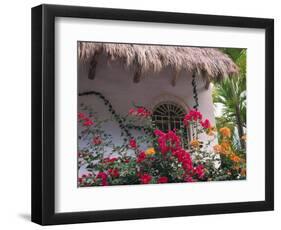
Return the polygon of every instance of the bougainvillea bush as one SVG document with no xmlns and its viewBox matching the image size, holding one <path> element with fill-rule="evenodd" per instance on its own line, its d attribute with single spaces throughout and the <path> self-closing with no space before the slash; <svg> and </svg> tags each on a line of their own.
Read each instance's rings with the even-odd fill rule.
<svg viewBox="0 0 281 230">
<path fill-rule="evenodd" d="M 226 127 L 217 132 L 208 119 L 204 119 L 200 111 L 192 110 L 184 117 L 183 125 L 180 129 L 170 130 L 163 132 L 156 127 L 152 120 L 150 111 L 143 107 L 133 108 L 128 111 L 128 115 L 119 119 L 122 128 L 136 129 L 146 134 L 137 136 L 125 135 L 122 131 L 121 134 L 124 142 L 120 145 L 115 144 L 110 133 L 106 133 L 102 126 L 110 120 L 101 120 L 85 106 L 78 114 L 79 131 L 78 160 L 78 169 L 80 173 L 78 180 L 78 186 L 82 187 L 91 186 L 100 186 L 115 185 L 169 183 L 188 182 L 244 179 L 246 175 L 245 165 L 245 160 L 235 153 L 231 147 L 230 134 L 231 131 Z M 191 142 L 186 136 L 187 127 L 190 127 L 192 131 L 192 137 Z M 221 141 L 213 147 L 212 143 L 218 139 Z M 208 136 L 207 141 L 200 138 L 203 136 Z"/>
</svg>

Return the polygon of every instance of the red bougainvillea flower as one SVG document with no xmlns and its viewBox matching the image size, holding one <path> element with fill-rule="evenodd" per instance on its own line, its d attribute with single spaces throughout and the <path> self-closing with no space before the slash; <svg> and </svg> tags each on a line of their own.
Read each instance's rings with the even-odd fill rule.
<svg viewBox="0 0 281 230">
<path fill-rule="evenodd" d="M 94 125 L 94 123 L 91 119 L 87 118 L 85 118 L 83 124 L 83 126 L 90 126 Z"/>
<path fill-rule="evenodd" d="M 129 163 L 130 161 L 130 159 L 125 159 L 124 161 L 125 163 Z"/>
<path fill-rule="evenodd" d="M 107 179 L 107 174 L 104 172 L 100 172 L 97 174 L 97 178 L 106 179 Z"/>
<path fill-rule="evenodd" d="M 194 171 L 198 176 L 199 179 L 202 179 L 203 178 L 205 173 L 204 172 L 204 166 L 202 165 L 198 165 L 194 170 Z"/>
<path fill-rule="evenodd" d="M 146 159 L 146 155 L 145 152 L 142 151 L 138 156 L 137 159 L 137 163 L 141 163 L 142 162 Z"/>
<path fill-rule="evenodd" d="M 186 126 L 188 126 L 190 121 L 201 121 L 202 119 L 202 115 L 199 111 L 195 110 L 190 110 L 190 112 L 185 116 L 183 121 Z"/>
<path fill-rule="evenodd" d="M 78 118 L 82 121 L 83 121 L 83 126 L 90 126 L 94 125 L 94 122 L 83 113 L 79 112 L 78 114 Z"/>
<path fill-rule="evenodd" d="M 107 174 L 103 172 L 99 172 L 96 177 L 97 179 L 101 179 L 101 183 L 103 187 L 104 186 L 108 185 L 107 178 Z"/>
<path fill-rule="evenodd" d="M 103 159 L 104 163 L 113 163 L 119 159 L 115 157 L 110 158 L 108 157 L 107 157 Z"/>
<path fill-rule="evenodd" d="M 157 183 L 167 183 L 168 182 L 168 178 L 164 176 L 163 176 L 159 178 L 158 177 Z"/>
<path fill-rule="evenodd" d="M 145 108 L 144 107 L 140 107 L 135 109 L 133 108 L 132 107 L 129 111 L 129 115 L 137 116 L 146 118 L 147 117 L 151 115 L 151 112 Z"/>
<path fill-rule="evenodd" d="M 119 175 L 119 170 L 114 168 L 115 169 L 109 169 L 108 172 L 111 176 L 112 177 L 119 177 L 120 173 Z"/>
<path fill-rule="evenodd" d="M 79 176 L 78 181 L 80 185 L 84 184 L 85 180 L 85 178 L 81 177 L 80 178 Z"/>
<path fill-rule="evenodd" d="M 130 116 L 131 115 L 135 115 L 135 109 L 133 108 L 132 107 L 129 111 Z"/>
<path fill-rule="evenodd" d="M 103 142 L 102 141 L 100 137 L 101 136 L 97 136 L 93 138 L 93 144 L 95 145 L 99 145 Z"/>
<path fill-rule="evenodd" d="M 86 115 L 84 113 L 78 112 L 78 118 L 82 120 L 86 118 Z"/>
<path fill-rule="evenodd" d="M 171 150 L 175 150 L 181 148 L 181 142 L 180 137 L 175 134 L 176 133 L 172 131 L 168 131 L 167 135 L 166 133 L 166 138 L 167 140 L 170 144 Z"/>
<path fill-rule="evenodd" d="M 185 173 L 190 173 L 193 168 L 193 165 L 191 157 L 189 153 L 182 149 L 178 149 L 178 150 L 172 152 L 172 155 L 175 156 L 182 165 L 184 170 L 187 172 Z"/>
<path fill-rule="evenodd" d="M 205 129 L 207 129 L 211 128 L 211 124 L 209 120 L 207 119 L 204 121 L 200 121 L 201 126 Z"/>
<path fill-rule="evenodd" d="M 172 131 L 171 130 L 166 133 L 163 132 L 157 129 L 154 132 L 154 133 L 157 137 L 157 139 L 158 145 L 162 154 L 166 154 L 169 151 L 173 151 L 181 148 L 181 142 L 179 137 Z"/>
<path fill-rule="evenodd" d="M 149 111 L 145 108 L 141 107 L 142 108 L 138 108 L 137 111 L 138 115 L 143 117 L 147 117 L 151 115 L 151 112 Z"/>
<path fill-rule="evenodd" d="M 154 132 L 155 135 L 161 137 L 159 136 L 164 136 L 165 134 L 165 133 L 158 129 L 155 129 Z"/>
<path fill-rule="evenodd" d="M 152 178 L 152 176 L 146 173 L 140 176 L 140 180 L 142 184 L 146 184 L 150 183 L 150 182 Z"/>
<path fill-rule="evenodd" d="M 130 147 L 133 148 L 137 148 L 137 144 L 135 139 L 131 139 L 129 142 Z"/>
</svg>

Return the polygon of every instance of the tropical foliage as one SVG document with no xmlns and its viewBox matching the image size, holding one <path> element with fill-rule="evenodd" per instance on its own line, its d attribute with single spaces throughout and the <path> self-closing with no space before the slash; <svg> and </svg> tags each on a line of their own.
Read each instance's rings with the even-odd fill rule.
<svg viewBox="0 0 281 230">
<path fill-rule="evenodd" d="M 230 56 L 239 67 L 240 69 L 239 75 L 227 78 L 221 82 L 217 83 L 214 83 L 213 100 L 215 105 L 221 108 L 222 112 L 216 119 L 216 123 L 218 129 L 225 126 L 231 129 L 233 134 L 231 138 L 233 143 L 233 147 L 238 151 L 245 154 L 246 152 L 246 144 L 245 140 L 246 136 L 246 49 L 226 48 L 221 49 Z"/>
</svg>

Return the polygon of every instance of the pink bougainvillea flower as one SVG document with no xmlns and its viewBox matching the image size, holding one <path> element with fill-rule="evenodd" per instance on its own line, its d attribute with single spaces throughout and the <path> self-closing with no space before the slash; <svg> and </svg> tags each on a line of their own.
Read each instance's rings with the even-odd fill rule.
<svg viewBox="0 0 281 230">
<path fill-rule="evenodd" d="M 147 117 L 151 115 L 151 112 L 145 108 L 144 107 L 140 107 L 135 109 L 133 108 L 132 107 L 129 111 L 129 115 L 137 116 L 146 118 Z"/>
<path fill-rule="evenodd" d="M 191 157 L 189 153 L 182 149 L 178 149 L 178 150 L 172 152 L 172 155 L 174 155 L 182 165 L 184 170 L 187 172 L 185 173 L 191 173 L 189 172 L 193 169 L 193 165 Z"/>
<path fill-rule="evenodd" d="M 142 184 L 146 184 L 150 183 L 150 182 L 152 178 L 152 176 L 146 173 L 144 173 L 144 174 L 140 176 L 140 180 Z"/>
<path fill-rule="evenodd" d="M 140 108 L 137 108 L 137 112 L 138 114 L 142 114 L 146 112 L 146 109 L 142 107 L 138 107 Z"/>
<path fill-rule="evenodd" d="M 103 162 L 106 163 L 113 163 L 119 159 L 115 157 L 113 157 L 109 158 L 111 157 L 107 157 L 103 159 Z"/>
<path fill-rule="evenodd" d="M 168 134 L 167 132 L 166 137 L 170 144 L 171 150 L 175 150 L 181 148 L 181 142 L 180 137 L 176 135 L 176 133 L 172 131 L 168 131 Z"/>
<path fill-rule="evenodd" d="M 82 121 L 83 121 L 83 126 L 90 126 L 94 125 L 94 122 L 83 113 L 79 112 L 78 114 L 78 118 Z"/>
<path fill-rule="evenodd" d="M 86 118 L 86 115 L 84 113 L 78 112 L 78 118 L 82 120 Z"/>
<path fill-rule="evenodd" d="M 166 135 L 165 134 L 165 133 L 158 129 L 155 129 L 154 132 L 155 135 L 159 137 L 162 136 Z"/>
<path fill-rule="evenodd" d="M 209 120 L 207 119 L 203 122 L 204 121 L 200 121 L 201 126 L 206 129 L 207 129 L 211 128 L 211 124 Z"/>
<path fill-rule="evenodd" d="M 79 184 L 83 184 L 85 182 L 85 178 L 81 177 L 79 177 L 78 180 Z"/>
<path fill-rule="evenodd" d="M 93 138 L 93 144 L 95 145 L 99 145 L 103 142 L 102 141 L 100 137 L 101 136 L 97 136 Z"/>
<path fill-rule="evenodd" d="M 143 117 L 147 117 L 151 115 L 151 112 L 146 109 L 147 108 L 141 107 L 137 109 L 137 113 L 138 115 Z"/>
<path fill-rule="evenodd" d="M 146 155 L 145 152 L 142 151 L 138 156 L 137 159 L 137 163 L 141 163 L 142 162 L 146 159 Z"/>
<path fill-rule="evenodd" d="M 190 121 L 201 121 L 202 119 L 202 115 L 199 111 L 192 109 L 194 110 L 190 110 L 190 112 L 186 115 L 185 116 L 183 121 L 186 126 L 188 126 Z"/>
<path fill-rule="evenodd" d="M 160 177 L 157 181 L 157 183 L 167 183 L 168 182 L 168 178 L 164 176 Z"/>
<path fill-rule="evenodd" d="M 129 142 L 130 147 L 133 148 L 137 148 L 137 144 L 135 139 L 131 139 Z"/>
<path fill-rule="evenodd" d="M 204 172 L 204 166 L 202 165 L 197 165 L 199 166 L 195 167 L 194 171 L 198 176 L 199 179 L 202 179 L 203 178 L 205 173 Z"/>
<path fill-rule="evenodd" d="M 131 108 L 129 111 L 130 116 L 131 115 L 135 115 L 135 109 Z"/>
<path fill-rule="evenodd" d="M 199 111 L 195 110 L 191 110 L 190 113 L 189 113 L 193 120 L 198 121 L 196 120 L 201 120 L 202 119 L 202 115 Z"/>
<path fill-rule="evenodd" d="M 94 125 L 94 123 L 91 119 L 87 118 L 86 117 L 83 123 L 83 126 L 90 126 Z"/>
<path fill-rule="evenodd" d="M 162 154 L 166 154 L 169 151 L 173 151 L 181 148 L 181 141 L 179 137 L 172 131 L 171 130 L 166 133 L 163 132 L 159 130 L 155 130 L 154 133 L 157 136 L 157 140 L 160 151 Z"/>
<path fill-rule="evenodd" d="M 106 179 L 107 178 L 107 174 L 104 172 L 100 172 L 97 174 L 97 178 Z"/>
<path fill-rule="evenodd" d="M 125 163 L 129 163 L 131 159 L 129 158 L 125 158 L 124 161 Z"/>
<path fill-rule="evenodd" d="M 103 172 L 99 172 L 96 177 L 97 179 L 101 179 L 101 185 L 104 186 L 108 185 L 107 178 L 107 174 Z"/>
<path fill-rule="evenodd" d="M 120 173 L 119 175 L 119 170 L 114 168 L 115 169 L 109 169 L 108 172 L 111 176 L 112 177 L 119 177 Z"/>
</svg>

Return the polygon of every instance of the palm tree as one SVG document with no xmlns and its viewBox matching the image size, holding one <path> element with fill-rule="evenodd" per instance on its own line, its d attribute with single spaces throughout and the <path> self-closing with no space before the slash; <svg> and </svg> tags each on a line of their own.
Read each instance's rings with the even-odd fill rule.
<svg viewBox="0 0 281 230">
<path fill-rule="evenodd" d="M 242 138 L 244 135 L 244 130 L 246 127 L 246 49 L 240 49 L 226 48 L 222 50 L 229 55 L 235 62 L 240 68 L 240 72 L 239 75 L 231 78 L 228 78 L 223 81 L 219 83 L 215 83 L 215 89 L 213 93 L 213 97 L 214 103 L 218 103 L 222 105 L 222 115 L 226 123 L 234 124 L 237 128 L 240 142 L 241 149 L 245 149 L 245 142 Z"/>
</svg>

